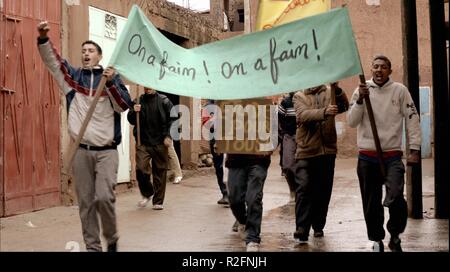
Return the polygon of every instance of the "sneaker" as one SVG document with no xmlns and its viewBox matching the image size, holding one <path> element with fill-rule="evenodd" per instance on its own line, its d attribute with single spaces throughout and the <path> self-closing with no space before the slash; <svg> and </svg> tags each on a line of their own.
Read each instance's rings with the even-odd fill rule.
<svg viewBox="0 0 450 272">
<path fill-rule="evenodd" d="M 108 244 L 107 251 L 108 252 L 117 252 L 117 242 L 113 243 L 109 245 Z"/>
<path fill-rule="evenodd" d="M 232 227 L 232 231 L 234 232 L 238 232 L 239 222 L 236 220 L 233 225 Z"/>
<path fill-rule="evenodd" d="M 384 252 L 384 245 L 382 241 L 375 241 L 372 247 L 373 252 Z"/>
<path fill-rule="evenodd" d="M 159 204 L 154 204 L 156 205 L 153 205 L 152 209 L 155 210 L 163 210 L 163 205 Z"/>
<path fill-rule="evenodd" d="M 260 244 L 255 242 L 249 242 L 246 246 L 246 251 L 249 252 L 258 252 L 260 248 Z"/>
<path fill-rule="evenodd" d="M 388 246 L 392 252 L 403 252 L 401 245 L 401 241 L 398 236 L 391 236 L 390 242 L 389 242 Z"/>
<path fill-rule="evenodd" d="M 138 202 L 137 206 L 141 208 L 142 208 L 146 207 L 149 202 L 151 198 L 152 197 L 148 198 L 144 197 L 143 199 Z"/>
<path fill-rule="evenodd" d="M 239 224 L 238 227 L 238 233 L 241 239 L 244 240 L 247 238 L 247 231 L 245 230 L 246 226 L 243 224 Z"/>
<path fill-rule="evenodd" d="M 321 230 L 317 230 L 319 231 L 314 231 L 314 237 L 323 237 L 324 236 L 324 232 Z"/>
<path fill-rule="evenodd" d="M 308 234 L 305 234 L 303 230 L 298 229 L 298 230 L 295 231 L 293 235 L 295 239 L 298 239 L 301 244 L 306 243 L 307 243 L 308 239 Z"/>
<path fill-rule="evenodd" d="M 182 176 L 177 176 L 176 178 L 175 176 L 173 183 L 175 184 L 179 184 L 182 179 Z"/>
<path fill-rule="evenodd" d="M 224 195 L 222 198 L 217 201 L 217 204 L 226 205 L 230 204 L 229 203 L 229 201 L 228 196 Z"/>
</svg>

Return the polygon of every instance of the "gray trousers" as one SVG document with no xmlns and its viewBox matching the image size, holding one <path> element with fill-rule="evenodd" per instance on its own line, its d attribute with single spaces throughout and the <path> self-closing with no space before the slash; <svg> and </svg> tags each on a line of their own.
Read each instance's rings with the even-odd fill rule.
<svg viewBox="0 0 450 272">
<path fill-rule="evenodd" d="M 228 190 L 230 205 L 233 214 L 240 224 L 245 224 L 247 233 L 246 243 L 253 242 L 260 243 L 260 237 L 263 207 L 262 198 L 263 200 L 263 189 L 267 174 L 267 167 L 259 165 L 251 165 L 240 168 L 229 168 L 228 185 Z"/>
<path fill-rule="evenodd" d="M 117 242 L 118 238 L 115 209 L 115 198 L 114 189 L 117 181 L 118 161 L 118 154 L 117 150 L 92 151 L 79 148 L 75 154 L 73 166 L 75 185 L 78 200 L 80 220 L 81 219 L 83 237 L 88 251 L 102 251 L 100 238 L 99 217 L 101 221 L 103 233 L 108 245 Z"/>
</svg>

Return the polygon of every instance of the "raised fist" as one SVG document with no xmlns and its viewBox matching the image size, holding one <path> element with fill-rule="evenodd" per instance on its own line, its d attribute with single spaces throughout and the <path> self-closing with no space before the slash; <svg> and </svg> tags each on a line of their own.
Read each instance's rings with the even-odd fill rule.
<svg viewBox="0 0 450 272">
<path fill-rule="evenodd" d="M 45 38 L 47 37 L 47 33 L 50 29 L 50 28 L 47 21 L 43 21 L 38 24 L 37 29 L 41 38 Z"/>
</svg>

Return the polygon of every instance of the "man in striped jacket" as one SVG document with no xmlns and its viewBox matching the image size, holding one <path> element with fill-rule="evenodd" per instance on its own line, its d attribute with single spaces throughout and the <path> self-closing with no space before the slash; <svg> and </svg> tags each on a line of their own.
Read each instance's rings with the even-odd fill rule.
<svg viewBox="0 0 450 272">
<path fill-rule="evenodd" d="M 43 61 L 57 82 L 67 99 L 68 117 L 68 129 L 72 140 L 77 137 L 88 110 L 94 98 L 97 86 L 102 76 L 107 76 L 106 87 L 102 92 L 92 117 L 89 122 L 73 161 L 73 170 L 78 201 L 84 241 L 88 251 L 102 251 L 99 231 L 98 213 L 102 223 L 103 234 L 108 244 L 108 251 L 117 251 L 118 234 L 116 224 L 114 188 L 117 180 L 118 162 L 117 146 L 121 141 L 121 120 L 120 113 L 131 107 L 132 101 L 126 88 L 118 75 L 112 67 L 104 69 L 99 64 L 102 57 L 102 51 L 99 45 L 92 41 L 87 41 L 82 44 L 82 68 L 72 67 L 66 60 L 62 59 L 53 47 L 47 33 L 50 29 L 47 22 L 41 22 L 38 26 L 38 49 Z"/>
</svg>

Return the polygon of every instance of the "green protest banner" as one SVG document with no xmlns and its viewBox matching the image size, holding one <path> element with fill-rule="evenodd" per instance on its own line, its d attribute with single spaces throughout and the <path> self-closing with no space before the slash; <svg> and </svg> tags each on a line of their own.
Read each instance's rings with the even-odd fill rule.
<svg viewBox="0 0 450 272">
<path fill-rule="evenodd" d="M 228 100 L 269 96 L 303 89 L 340 80 L 347 77 L 362 73 L 359 57 L 347 9 L 341 8 L 269 29 L 216 42 L 190 49 L 183 48 L 173 43 L 157 30 L 138 7 L 134 5 L 111 58 L 110 63 L 121 75 L 138 84 L 177 95 L 220 100 Z"/>
</svg>

